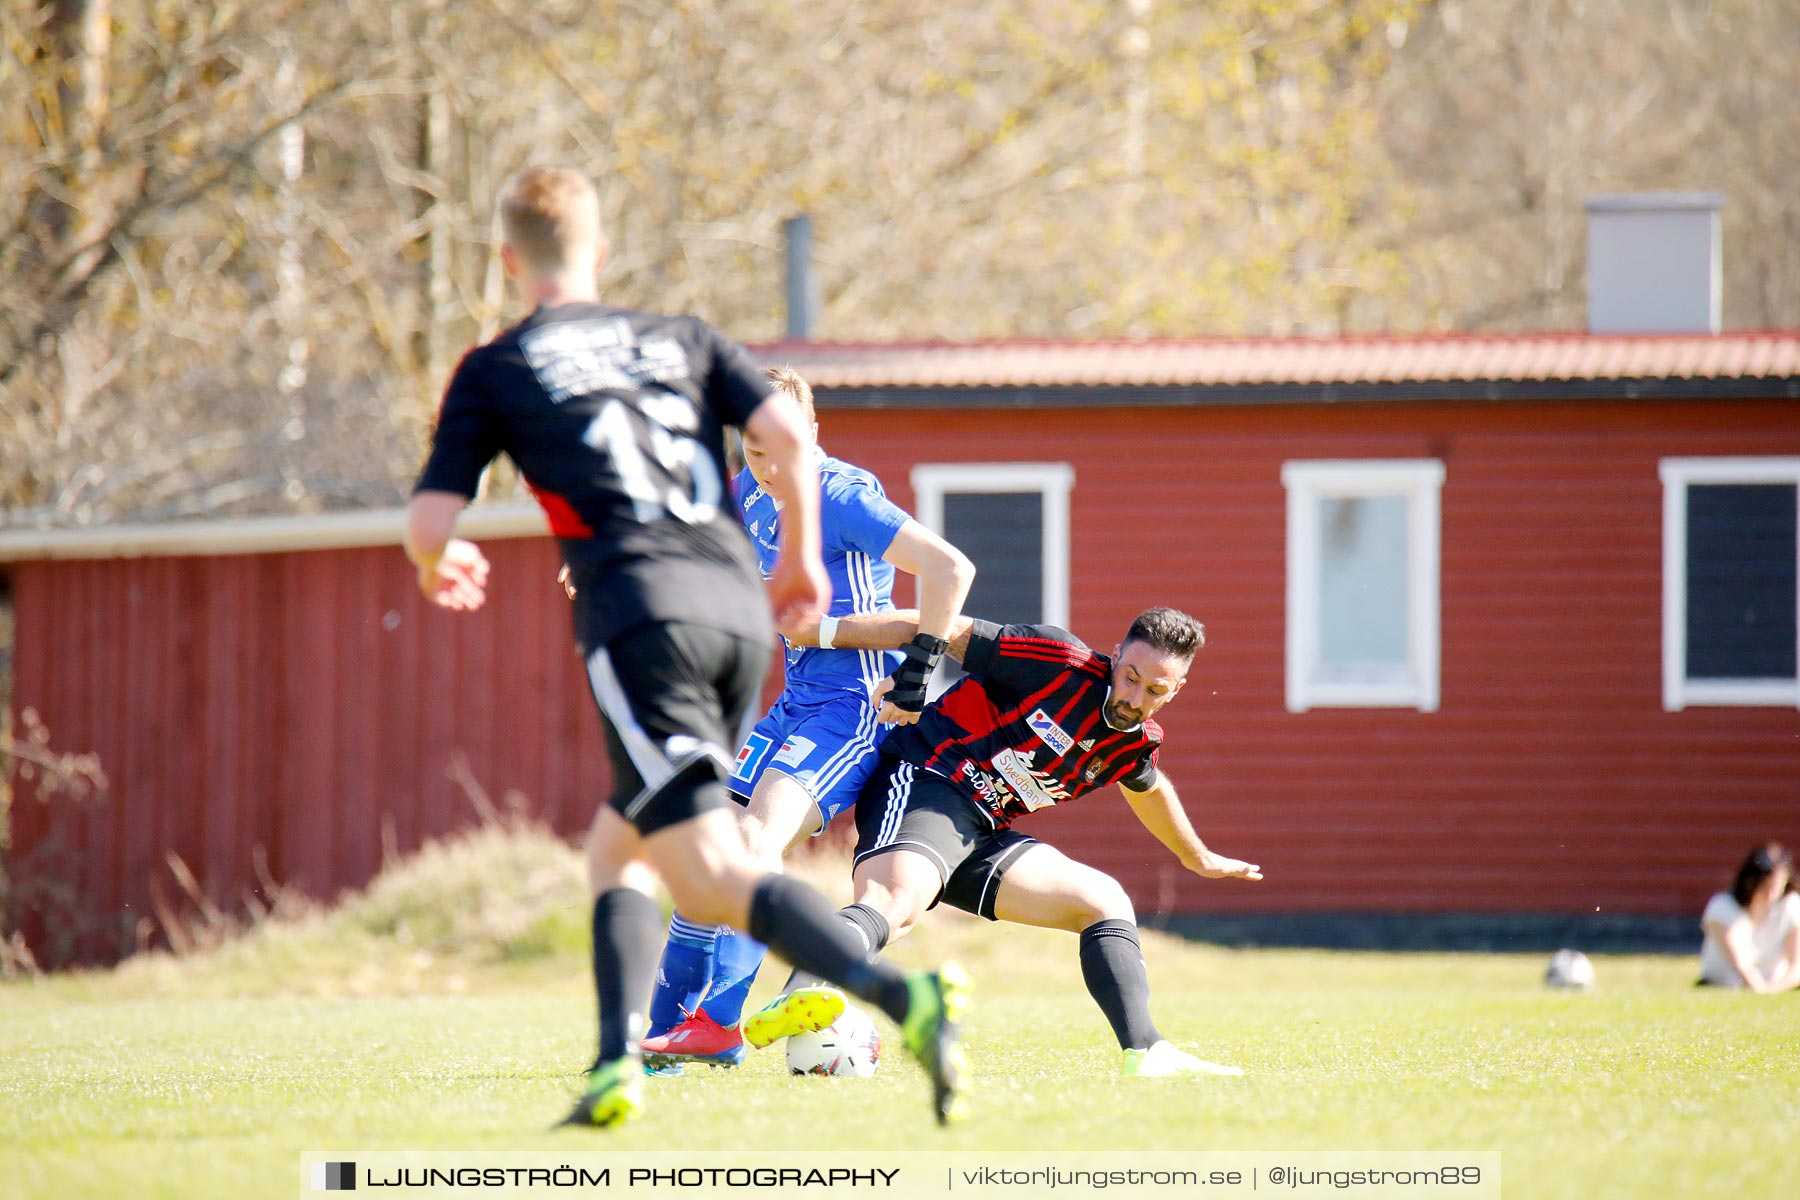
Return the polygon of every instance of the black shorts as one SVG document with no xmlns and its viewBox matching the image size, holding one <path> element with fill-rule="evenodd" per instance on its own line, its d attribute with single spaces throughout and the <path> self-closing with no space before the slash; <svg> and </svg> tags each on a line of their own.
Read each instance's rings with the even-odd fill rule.
<svg viewBox="0 0 1800 1200">
<path fill-rule="evenodd" d="M 858 837 L 854 861 L 858 864 L 876 855 L 903 850 L 919 853 L 936 863 L 942 884 L 928 908 L 942 902 L 992 921 L 1001 877 L 1036 839 L 1007 827 L 997 827 L 993 819 L 945 778 L 900 760 L 884 759 L 856 802 Z"/>
<path fill-rule="evenodd" d="M 590 687 L 603 716 L 614 782 L 609 804 L 646 836 L 727 803 L 725 781 L 732 773 L 733 754 L 754 718 L 770 660 L 771 643 L 698 624 L 663 623 L 636 626 L 604 646 L 584 650 Z"/>
</svg>

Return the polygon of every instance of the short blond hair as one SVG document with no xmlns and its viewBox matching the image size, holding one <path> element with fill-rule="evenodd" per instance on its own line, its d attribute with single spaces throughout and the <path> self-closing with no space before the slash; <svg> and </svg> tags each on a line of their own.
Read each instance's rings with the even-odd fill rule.
<svg viewBox="0 0 1800 1200">
<path fill-rule="evenodd" d="M 803 377 L 791 367 L 787 366 L 767 367 L 764 373 L 777 389 L 791 398 L 798 404 L 809 424 L 816 424 L 812 389 Z"/>
<path fill-rule="evenodd" d="M 555 167 L 532 167 L 518 174 L 507 184 L 499 204 L 503 237 L 529 270 L 549 275 L 580 265 L 579 255 L 585 247 L 598 251 L 603 242 L 598 193 L 587 177 L 574 169 Z"/>
</svg>

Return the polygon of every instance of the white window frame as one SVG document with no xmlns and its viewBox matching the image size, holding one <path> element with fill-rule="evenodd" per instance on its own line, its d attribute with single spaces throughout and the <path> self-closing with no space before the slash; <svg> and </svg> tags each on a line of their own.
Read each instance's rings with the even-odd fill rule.
<svg viewBox="0 0 1800 1200">
<path fill-rule="evenodd" d="M 1663 487 L 1663 708 L 1671 713 L 1690 707 L 1800 707 L 1800 675 L 1795 679 L 1689 679 L 1686 674 L 1687 560 L 1687 502 L 1689 485 L 1767 484 L 1800 485 L 1800 457 L 1679 457 L 1662 459 L 1658 470 Z"/>
<path fill-rule="evenodd" d="M 1296 713 L 1327 707 L 1396 707 L 1434 713 L 1440 701 L 1440 580 L 1441 490 L 1445 477 L 1444 463 L 1436 459 L 1400 459 L 1392 460 L 1295 460 L 1283 464 L 1281 480 L 1287 492 L 1286 707 Z M 1408 500 L 1408 681 L 1389 683 L 1319 680 L 1320 637 L 1318 501 L 1324 498 L 1362 498 L 1400 496 Z"/>
<path fill-rule="evenodd" d="M 1041 609 L 1044 623 L 1067 629 L 1069 618 L 1070 576 L 1070 492 L 1076 479 L 1073 466 L 1068 462 L 936 463 L 914 465 L 910 475 L 916 506 L 916 516 L 921 524 L 939 534 L 944 534 L 944 496 L 948 493 L 1041 493 L 1043 500 L 1041 557 L 1042 571 Z"/>
</svg>

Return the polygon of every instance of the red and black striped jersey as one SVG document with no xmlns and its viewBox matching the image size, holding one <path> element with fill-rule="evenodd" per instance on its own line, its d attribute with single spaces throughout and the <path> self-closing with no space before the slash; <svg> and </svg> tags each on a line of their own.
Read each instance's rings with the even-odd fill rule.
<svg viewBox="0 0 1800 1200">
<path fill-rule="evenodd" d="M 979 620 L 973 622 L 963 666 L 968 675 L 928 706 L 917 723 L 897 729 L 884 743 L 883 752 L 950 780 L 1002 826 L 1029 811 L 1068 801 L 1108 784 L 1121 783 L 1135 791 L 1147 790 L 1157 779 L 1156 758 L 1162 735 L 1159 725 L 1149 720 L 1127 729 L 1114 729 L 1105 718 L 1112 662 L 1063 629 L 1037 625 L 997 625 Z"/>
</svg>

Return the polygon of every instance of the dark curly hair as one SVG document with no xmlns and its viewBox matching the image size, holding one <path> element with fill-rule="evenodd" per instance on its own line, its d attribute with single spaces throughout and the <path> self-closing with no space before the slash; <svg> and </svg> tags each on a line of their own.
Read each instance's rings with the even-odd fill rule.
<svg viewBox="0 0 1800 1200">
<path fill-rule="evenodd" d="M 1179 610 L 1168 607 L 1155 607 L 1141 613 L 1133 620 L 1123 643 L 1143 642 L 1164 653 L 1174 657 L 1189 659 L 1205 644 L 1204 626 L 1198 620 Z"/>
</svg>

